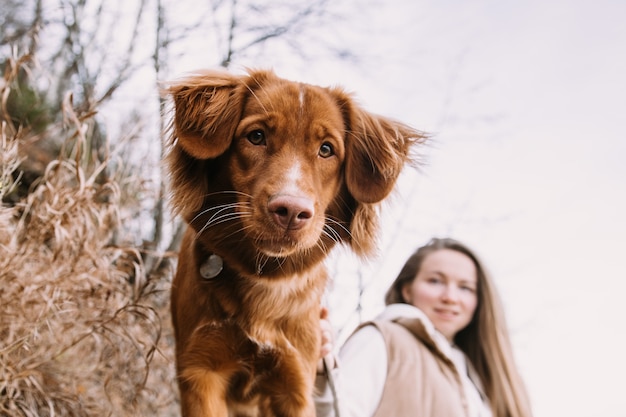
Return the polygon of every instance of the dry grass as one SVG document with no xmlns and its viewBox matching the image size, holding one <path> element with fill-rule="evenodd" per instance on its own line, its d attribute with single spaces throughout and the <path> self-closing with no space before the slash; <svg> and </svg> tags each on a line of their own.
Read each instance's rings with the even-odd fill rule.
<svg viewBox="0 0 626 417">
<path fill-rule="evenodd" d="M 86 164 L 87 127 L 93 113 L 75 114 L 69 97 L 64 107 L 66 143 L 71 144 L 73 151 L 49 164 L 41 181 L 18 203 L 0 205 L 0 416 L 159 416 L 176 414 L 176 400 L 171 331 L 168 309 L 169 273 L 147 279 L 138 250 L 128 246 L 113 245 L 112 237 L 122 226 L 119 183 L 111 179 L 103 181 L 98 177 L 106 162 Z M 0 198 L 10 193 L 16 181 L 14 174 L 19 164 L 18 148 L 28 134 L 12 126 L 5 118 L 2 127 L 0 170 Z M 7 71 L 0 87 L 2 98 L 11 84 L 11 74 Z"/>
</svg>

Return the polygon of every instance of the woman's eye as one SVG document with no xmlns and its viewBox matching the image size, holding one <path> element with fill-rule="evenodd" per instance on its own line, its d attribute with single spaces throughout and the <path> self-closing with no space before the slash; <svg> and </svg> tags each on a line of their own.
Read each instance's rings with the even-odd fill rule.
<svg viewBox="0 0 626 417">
<path fill-rule="evenodd" d="M 248 132 L 247 138 L 252 144 L 256 145 L 260 145 L 265 144 L 265 135 L 263 131 L 261 130 L 255 130 L 249 133 Z"/>
<path fill-rule="evenodd" d="M 327 142 L 326 142 L 321 145 L 321 146 L 319 150 L 319 155 L 323 158 L 327 158 L 333 155 L 334 155 L 334 150 L 331 144 Z"/>
<path fill-rule="evenodd" d="M 438 284 L 442 282 L 441 279 L 437 278 L 436 278 L 432 277 L 434 278 L 429 278 L 427 281 L 430 283 L 434 284 Z"/>
</svg>

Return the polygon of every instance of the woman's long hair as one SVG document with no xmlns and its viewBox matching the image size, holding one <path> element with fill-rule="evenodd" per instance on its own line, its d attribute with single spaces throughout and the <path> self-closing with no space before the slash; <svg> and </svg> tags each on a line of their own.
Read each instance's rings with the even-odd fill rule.
<svg viewBox="0 0 626 417">
<path fill-rule="evenodd" d="M 458 241 L 448 238 L 434 238 L 430 242 L 416 250 L 408 259 L 386 294 L 385 301 L 387 305 L 395 303 L 406 303 L 402 295 L 402 288 L 413 282 L 425 258 L 433 252 L 444 249 L 454 250 L 466 255 L 474 262 L 477 272 L 477 293 L 478 301 L 475 313 L 470 323 L 455 335 L 454 342 L 467 356 L 479 375 L 495 417 L 528 417 L 532 415 L 525 387 L 515 364 L 503 310 L 500 300 L 490 275 L 478 256 L 465 245 Z"/>
</svg>

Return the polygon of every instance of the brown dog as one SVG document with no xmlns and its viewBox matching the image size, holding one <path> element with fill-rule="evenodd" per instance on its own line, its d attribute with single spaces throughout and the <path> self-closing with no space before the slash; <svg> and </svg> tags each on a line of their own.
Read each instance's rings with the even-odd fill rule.
<svg viewBox="0 0 626 417">
<path fill-rule="evenodd" d="M 175 329 L 177 366 L 183 416 L 246 416 L 313 417 L 312 391 L 320 345 L 319 319 L 321 298 L 327 279 L 323 260 L 337 242 L 348 243 L 358 255 L 368 255 L 373 249 L 377 223 L 377 204 L 390 193 L 403 166 L 408 162 L 411 145 L 424 137 L 420 133 L 403 124 L 364 112 L 342 89 L 320 87 L 284 80 L 267 71 L 251 71 L 241 77 L 222 72 L 206 71 L 170 85 L 167 91 L 174 103 L 172 140 L 167 160 L 171 176 L 173 207 L 190 225 L 183 240 L 172 290 L 172 312 Z"/>
</svg>

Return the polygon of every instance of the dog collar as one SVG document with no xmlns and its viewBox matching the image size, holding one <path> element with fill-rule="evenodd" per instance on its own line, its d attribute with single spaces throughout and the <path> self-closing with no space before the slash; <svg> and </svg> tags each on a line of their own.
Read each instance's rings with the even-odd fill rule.
<svg viewBox="0 0 626 417">
<path fill-rule="evenodd" d="M 201 276 L 206 279 L 213 279 L 219 275 L 223 268 L 223 261 L 221 257 L 215 254 L 211 254 L 201 265 L 199 271 Z"/>
</svg>

